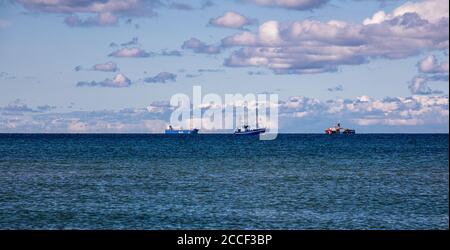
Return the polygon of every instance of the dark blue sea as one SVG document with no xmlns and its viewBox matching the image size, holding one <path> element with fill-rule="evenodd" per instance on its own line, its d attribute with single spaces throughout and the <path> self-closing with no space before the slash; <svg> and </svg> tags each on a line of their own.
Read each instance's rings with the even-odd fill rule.
<svg viewBox="0 0 450 250">
<path fill-rule="evenodd" d="M 324 135 L 282 134 L 274 141 L 260 141 L 255 137 L 237 137 L 230 135 L 168 136 L 163 135 L 123 134 L 74 135 L 64 134 L 0 134 L 0 229 L 449 229 L 449 175 L 448 134 L 388 134 Z"/>
</svg>

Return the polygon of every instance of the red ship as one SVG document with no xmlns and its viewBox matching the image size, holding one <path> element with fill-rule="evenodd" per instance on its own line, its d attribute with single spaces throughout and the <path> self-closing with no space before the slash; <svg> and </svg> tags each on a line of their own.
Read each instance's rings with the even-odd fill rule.
<svg viewBox="0 0 450 250">
<path fill-rule="evenodd" d="M 346 128 L 345 129 L 341 128 L 341 127 L 340 123 L 336 123 L 338 124 L 334 127 L 327 128 L 325 131 L 326 134 L 339 134 L 341 133 L 341 129 L 343 134 L 355 134 L 355 130 Z"/>
</svg>

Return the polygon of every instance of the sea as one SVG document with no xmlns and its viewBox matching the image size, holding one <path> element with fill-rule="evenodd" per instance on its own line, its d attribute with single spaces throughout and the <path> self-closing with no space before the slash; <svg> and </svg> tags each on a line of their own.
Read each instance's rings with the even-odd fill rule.
<svg viewBox="0 0 450 250">
<path fill-rule="evenodd" d="M 385 229 L 449 229 L 449 134 L 365 134 L 343 135 L 301 134 L 281 134 L 273 141 L 260 141 L 257 136 L 241 137 L 228 134 L 205 134 L 180 136 L 148 134 L 0 134 L 0 229 Z"/>
</svg>

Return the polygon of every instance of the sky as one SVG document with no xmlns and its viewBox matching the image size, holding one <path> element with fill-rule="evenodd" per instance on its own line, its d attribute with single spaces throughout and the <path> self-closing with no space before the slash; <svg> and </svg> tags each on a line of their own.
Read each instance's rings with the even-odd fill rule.
<svg viewBox="0 0 450 250">
<path fill-rule="evenodd" d="M 447 0 L 404 1 L 400 0 L 238 0 L 222 1 L 204 0 L 182 1 L 159 0 L 0 0 L 0 132 L 51 133 L 71 132 L 76 133 L 159 133 L 166 127 L 173 108 L 167 103 L 175 93 L 192 94 L 192 86 L 202 86 L 202 92 L 223 95 L 230 93 L 273 93 L 279 95 L 279 131 L 287 133 L 322 133 L 324 129 L 339 121 L 345 126 L 363 133 L 448 133 L 449 127 L 448 88 L 449 76 L 449 4 Z"/>
</svg>

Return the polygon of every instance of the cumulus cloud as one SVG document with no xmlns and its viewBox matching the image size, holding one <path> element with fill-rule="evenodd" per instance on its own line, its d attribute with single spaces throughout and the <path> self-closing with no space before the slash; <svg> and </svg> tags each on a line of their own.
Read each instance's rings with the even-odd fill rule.
<svg viewBox="0 0 450 250">
<path fill-rule="evenodd" d="M 23 104 L 23 100 L 17 99 L 10 103 L 5 106 L 0 106 L 0 114 L 6 116 L 20 116 L 24 115 L 28 113 L 37 113 L 50 111 L 56 108 L 55 106 L 46 105 L 42 105 L 38 106 L 35 108 L 33 108 L 24 103 Z"/>
<path fill-rule="evenodd" d="M 419 76 L 415 76 L 410 82 L 409 86 L 408 86 L 412 94 L 426 95 L 431 94 L 432 94 L 433 91 L 431 89 L 428 85 L 428 79 L 425 77 Z"/>
<path fill-rule="evenodd" d="M 162 133 L 167 125 L 170 115 L 171 107 L 162 102 L 160 103 L 153 103 L 147 107 L 141 108 L 125 108 L 121 110 L 82 111 L 60 112 L 54 112 L 50 109 L 45 112 L 38 112 L 24 111 L 19 113 L 7 114 L 0 112 L 0 132 L 24 132 L 79 133 L 122 133 L 131 132 L 135 133 L 144 132 Z M 38 110 L 38 108 L 32 108 L 25 105 L 30 110 Z M 0 107 L 0 111 L 5 107 Z"/>
<path fill-rule="evenodd" d="M 161 72 L 156 75 L 152 77 L 148 77 L 144 79 L 144 82 L 149 83 L 165 83 L 171 81 L 176 81 L 177 75 L 172 73 L 166 72 Z"/>
<path fill-rule="evenodd" d="M 434 81 L 441 81 L 448 82 L 449 80 L 449 74 L 432 74 L 427 76 L 429 80 Z"/>
<path fill-rule="evenodd" d="M 30 12 L 53 13 L 66 14 L 65 23 L 71 27 L 117 26 L 120 18 L 124 18 L 128 24 L 132 17 L 153 17 L 158 14 L 156 10 L 161 7 L 178 10 L 189 10 L 204 9 L 214 5 L 210 0 L 205 0 L 201 2 L 201 6 L 195 7 L 183 2 L 168 1 L 162 0 L 50 0 L 10 0 L 21 5 Z M 88 15 L 85 19 L 80 18 L 81 15 L 85 16 Z M 139 24 L 135 24 L 135 28 L 139 28 Z M 0 21 L 0 29 L 2 23 Z"/>
<path fill-rule="evenodd" d="M 228 11 L 221 16 L 209 20 L 209 24 L 214 26 L 238 29 L 242 29 L 244 26 L 253 24 L 257 21 L 248 18 L 238 13 L 232 11 Z"/>
<path fill-rule="evenodd" d="M 82 133 L 87 132 L 88 128 L 88 124 L 87 123 L 76 120 L 72 120 L 67 124 L 67 128 L 68 132 L 73 133 Z"/>
<path fill-rule="evenodd" d="M 140 121 L 134 120 L 129 121 L 123 120 L 113 121 L 105 119 L 106 120 L 95 120 L 91 119 L 79 120 L 68 120 L 64 119 L 59 121 L 59 126 L 53 126 L 59 129 L 72 133 L 140 133 L 162 133 L 167 126 L 167 122 L 163 120 L 155 119 L 145 119 Z M 110 111 L 108 115 L 112 118 L 109 119 L 115 119 L 118 112 L 114 112 Z M 68 124 L 66 128 L 64 128 L 64 124 Z M 46 129 L 50 129 L 47 126 Z"/>
<path fill-rule="evenodd" d="M 440 0 L 425 0 L 418 2 L 407 2 L 396 8 L 390 13 L 386 13 L 383 11 L 379 11 L 374 14 L 371 18 L 367 18 L 363 21 L 364 25 L 375 24 L 379 24 L 390 20 L 394 20 L 399 17 L 403 16 L 408 13 L 416 13 L 421 19 L 426 20 L 433 23 L 436 23 L 449 16 L 449 6 L 448 1 Z"/>
<path fill-rule="evenodd" d="M 127 57 L 132 58 L 149 57 L 154 56 L 154 53 L 150 52 L 148 52 L 138 47 L 132 47 L 130 48 L 126 47 L 117 50 L 109 54 L 108 56 L 113 57 Z"/>
<path fill-rule="evenodd" d="M 449 62 L 447 61 L 439 63 L 437 59 L 434 55 L 430 55 L 425 58 L 420 61 L 419 60 L 418 67 L 419 71 L 423 73 L 448 73 L 449 71 Z"/>
<path fill-rule="evenodd" d="M 349 99 L 320 100 L 315 98 L 300 96 L 293 96 L 286 100 L 280 100 L 278 104 L 279 110 L 279 123 L 280 131 L 289 132 L 323 132 L 323 129 L 337 121 L 342 121 L 344 126 L 354 128 L 358 131 L 375 132 L 391 132 L 395 131 L 408 132 L 448 132 L 449 106 L 449 95 L 436 96 L 416 95 L 408 97 L 389 97 L 378 99 L 365 96 Z M 121 110 L 83 111 L 74 111 L 65 113 L 45 112 L 34 112 L 38 108 L 32 108 L 17 100 L 17 107 L 0 107 L 0 128 L 0 132 L 150 132 L 163 132 L 173 110 L 168 101 L 155 102 L 143 108 L 125 108 Z M 5 114 L 6 109 L 10 109 L 10 113 Z M 206 106 L 202 108 L 207 110 L 211 106 Z"/>
<path fill-rule="evenodd" d="M 74 71 L 90 70 L 95 71 L 111 72 L 115 72 L 119 70 L 119 69 L 116 63 L 109 61 L 110 62 L 96 64 L 89 68 L 85 69 L 84 70 L 83 66 L 79 65 L 74 68 Z"/>
<path fill-rule="evenodd" d="M 157 101 L 153 102 L 145 108 L 148 112 L 155 113 L 167 113 L 174 109 L 173 108 L 172 106 L 171 106 L 169 101 Z"/>
<path fill-rule="evenodd" d="M 108 12 L 104 13 L 100 13 L 93 17 L 89 17 L 83 20 L 78 15 L 74 14 L 71 15 L 66 17 L 64 21 L 68 26 L 73 27 L 82 27 L 103 26 L 116 26 L 118 23 L 118 18 L 114 15 Z"/>
<path fill-rule="evenodd" d="M 114 13 L 126 16 L 152 16 L 155 14 L 154 9 L 157 7 L 162 5 L 159 0 L 93 0 L 89 1 L 81 0 L 70 1 L 66 0 L 54 0 L 50 1 L 34 0 L 17 0 L 15 1 L 21 4 L 27 9 L 33 11 L 56 13 Z"/>
<path fill-rule="evenodd" d="M 355 65 L 366 63 L 375 58 L 400 59 L 415 55 L 428 50 L 448 50 L 449 25 L 448 10 L 448 2 L 443 0 L 428 0 L 413 5 L 418 8 L 423 5 L 429 8 L 439 8 L 432 17 L 422 10 L 417 12 L 415 8 L 408 8 L 408 4 L 403 5 L 378 21 L 366 21 L 362 24 L 352 24 L 336 20 L 331 20 L 327 22 L 308 20 L 289 22 L 268 21 L 260 25 L 258 31 L 254 32 L 244 31 L 222 39 L 221 47 L 232 48 L 238 48 L 225 60 L 224 65 L 234 67 L 244 67 L 249 66 L 270 68 L 273 72 L 280 74 L 299 74 L 329 72 L 337 71 L 340 65 Z M 441 4 L 428 5 L 429 1 Z M 441 9 L 447 9 L 447 13 Z"/>
<path fill-rule="evenodd" d="M 46 1 L 38 0 L 15 0 L 28 10 L 35 12 L 58 13 L 66 14 L 70 15 L 65 20 L 66 24 L 73 27 L 78 26 L 84 27 L 97 26 L 107 26 L 116 25 L 119 17 L 130 17 L 134 16 L 149 17 L 156 15 L 155 8 L 162 6 L 161 1 L 157 0 L 95 0 L 89 1 L 81 0 L 77 1 L 59 0 Z M 95 14 L 95 16 L 91 16 L 84 20 L 80 19 L 77 14 Z"/>
<path fill-rule="evenodd" d="M 131 84 L 131 80 L 124 75 L 120 73 L 119 73 L 112 79 L 108 78 L 102 81 L 91 81 L 89 82 L 85 81 L 81 81 L 77 83 L 78 88 L 79 87 L 111 87 L 118 88 L 129 87 Z"/>
<path fill-rule="evenodd" d="M 183 49 L 190 49 L 194 51 L 196 53 L 213 54 L 217 54 L 221 52 L 221 50 L 220 46 L 208 45 L 205 43 L 196 38 L 191 38 L 183 43 L 181 47 Z"/>
<path fill-rule="evenodd" d="M 88 0 L 90 1 L 82 0 L 73 1 L 63 0 L 54 0 L 50 1 L 34 0 L 15 0 L 29 10 L 56 13 L 73 13 L 77 12 L 90 13 L 101 13 L 105 12 L 118 13 L 132 15 L 145 15 L 152 14 L 151 9 L 161 5 L 160 1 L 154 0 Z M 150 13 L 145 13 L 150 10 Z"/>
<path fill-rule="evenodd" d="M 131 58 L 133 57 L 137 58 L 142 57 L 165 56 L 180 56 L 183 54 L 177 50 L 171 50 L 163 49 L 159 52 L 155 52 L 147 51 L 141 48 L 141 44 L 139 42 L 139 37 L 134 37 L 129 41 L 125 42 L 118 44 L 114 42 L 110 43 L 109 47 L 114 48 L 118 48 L 107 56 L 114 57 L 127 57 Z"/>
<path fill-rule="evenodd" d="M 434 55 L 430 55 L 420 60 L 417 64 L 418 70 L 420 74 L 415 76 L 409 83 L 408 87 L 412 94 L 421 95 L 440 94 L 444 93 L 439 90 L 434 90 L 429 87 L 429 81 L 443 81 L 448 83 L 449 79 L 449 66 L 448 61 L 443 62 L 439 63 L 437 59 Z"/>
<path fill-rule="evenodd" d="M 129 132 L 136 133 L 161 133 L 167 127 L 167 123 L 165 121 L 156 119 L 146 119 L 139 121 L 134 120 L 129 121 L 116 118 L 120 117 L 119 112 L 110 111 L 103 114 L 107 115 L 104 120 L 98 120 L 82 118 L 82 119 L 73 118 L 71 121 L 69 118 L 59 120 L 57 124 L 48 126 L 44 127 L 46 130 L 53 129 L 57 129 L 71 133 L 125 133 Z M 83 116 L 83 112 L 79 115 L 69 114 L 75 117 Z"/>
<path fill-rule="evenodd" d="M 27 112 L 36 112 L 26 104 L 23 103 L 20 99 L 16 99 L 15 101 L 5 106 L 1 107 L 0 108 L 1 113 L 2 111 L 2 115 L 14 115 L 21 114 Z"/>
<path fill-rule="evenodd" d="M 265 6 L 278 7 L 287 9 L 302 10 L 307 10 L 320 7 L 321 6 L 327 2 L 329 1 L 327 0 L 250 0 L 248 1 L 258 5 Z"/>
<path fill-rule="evenodd" d="M 92 70 L 98 71 L 111 72 L 115 72 L 119 70 L 116 63 L 110 61 L 105 63 L 95 64 L 92 68 Z"/>
<path fill-rule="evenodd" d="M 435 127 L 441 127 L 444 132 L 448 127 L 448 119 L 449 115 L 448 102 L 448 96 L 422 96 L 400 97 L 389 97 L 381 99 L 375 99 L 368 96 L 361 96 L 354 99 L 340 99 L 323 101 L 318 99 L 299 96 L 293 97 L 286 101 L 281 101 L 279 106 L 280 124 L 286 129 L 287 124 L 310 124 L 310 126 L 325 126 L 322 124 L 333 123 L 339 120 L 344 121 L 346 126 L 369 127 L 374 131 L 378 131 L 379 127 L 383 126 L 387 127 L 385 131 L 394 131 L 391 127 L 401 127 L 402 131 L 406 131 L 406 127 L 417 127 L 420 129 L 414 131 L 430 131 L 426 128 Z"/>
</svg>

